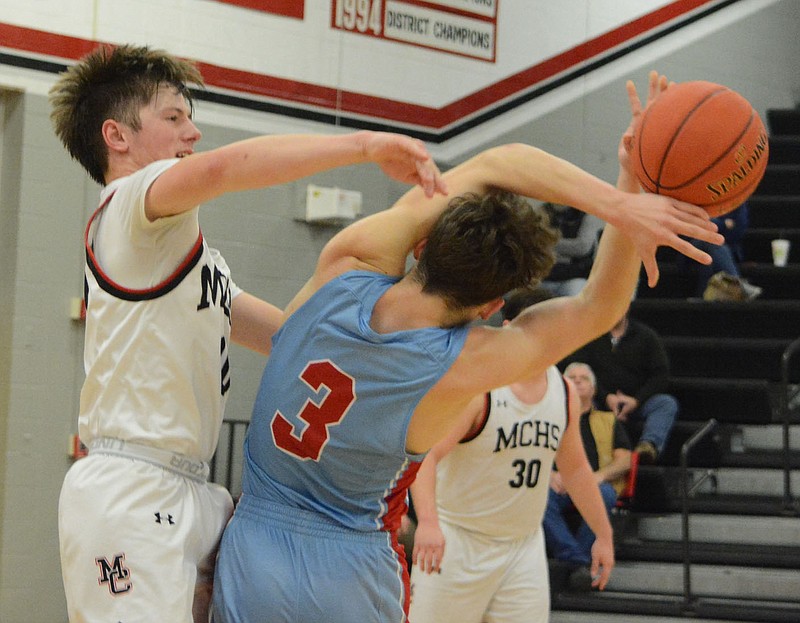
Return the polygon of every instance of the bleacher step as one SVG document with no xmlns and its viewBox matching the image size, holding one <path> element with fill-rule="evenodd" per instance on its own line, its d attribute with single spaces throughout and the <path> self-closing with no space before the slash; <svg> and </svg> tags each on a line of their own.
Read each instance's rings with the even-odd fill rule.
<svg viewBox="0 0 800 623">
<path fill-rule="evenodd" d="M 553 610 L 550 617 L 550 623 L 621 623 L 620 615 L 616 613 L 609 613 Z M 687 623 L 686 619 L 679 617 L 656 615 L 643 615 L 625 616 L 624 623 Z M 742 619 L 723 619 L 719 618 L 709 619 L 699 619 L 692 616 L 691 623 L 741 623 Z"/>
<path fill-rule="evenodd" d="M 738 432 L 740 436 L 741 450 L 743 452 L 766 450 L 779 450 L 783 449 L 783 426 L 775 424 L 776 425 L 754 426 L 740 426 Z M 800 426 L 793 425 L 789 427 L 789 446 L 792 451 L 800 451 Z"/>
<path fill-rule="evenodd" d="M 780 164 L 796 162 L 800 161 L 800 135 L 774 135 L 769 137 L 769 164 Z"/>
<path fill-rule="evenodd" d="M 768 500 L 781 498 L 785 493 L 784 471 L 778 468 L 725 467 L 688 467 L 688 486 L 694 489 L 689 501 L 694 505 L 703 500 L 711 504 L 715 498 L 721 501 L 725 498 L 750 497 L 755 504 L 759 499 Z M 647 494 L 647 488 L 661 488 L 673 505 L 679 505 L 681 497 L 682 477 L 680 467 L 640 466 L 636 494 L 636 499 Z M 790 471 L 789 485 L 795 496 L 800 492 L 800 471 Z M 725 514 L 719 511 L 714 514 Z M 695 512 L 701 512 L 695 507 Z"/>
<path fill-rule="evenodd" d="M 764 600 L 772 600 L 800 604 L 800 571 L 757 567 L 740 567 L 705 565 L 692 565 L 691 570 L 692 595 L 707 597 Z M 684 569 L 682 564 L 670 563 L 620 561 L 615 568 L 608 586 L 607 590 L 659 595 L 682 595 L 684 588 Z"/>
<path fill-rule="evenodd" d="M 694 336 L 663 336 L 663 341 L 668 353 L 673 376 L 678 377 L 698 377 L 736 379 L 757 378 L 776 382 L 782 380 L 781 356 L 791 342 L 790 338 L 734 338 Z M 800 357 L 789 366 L 790 378 L 793 382 L 800 380 Z"/>
<path fill-rule="evenodd" d="M 774 497 L 780 497 L 784 491 L 784 471 L 777 469 L 759 469 L 727 467 L 714 470 L 714 478 L 710 478 L 698 486 L 698 493 L 721 495 L 742 495 Z M 800 491 L 800 472 L 795 472 L 790 473 L 790 485 L 793 491 Z"/>
<path fill-rule="evenodd" d="M 757 450 L 759 451 L 741 452 L 728 452 L 722 453 L 720 460 L 721 464 L 746 468 L 773 469 L 784 469 L 787 460 L 785 453 L 781 450 Z M 789 455 L 788 461 L 791 470 L 800 470 L 800 452 L 796 451 L 792 451 Z"/>
<path fill-rule="evenodd" d="M 766 110 L 766 121 L 768 130 L 771 135 L 776 134 L 792 136 L 800 136 L 800 111 L 796 108 L 776 108 Z"/>
<path fill-rule="evenodd" d="M 749 517 L 703 514 L 696 514 L 689 517 L 689 528 L 692 541 L 706 543 L 729 543 L 768 546 L 777 545 L 800 548 L 800 519 L 796 517 Z M 682 516 L 677 513 L 662 516 L 644 517 L 638 520 L 637 536 L 643 540 L 681 541 L 683 532 Z"/>
<path fill-rule="evenodd" d="M 707 420 L 712 414 L 726 423 L 759 424 L 775 423 L 777 417 L 776 408 L 778 384 L 765 379 L 738 378 L 684 377 L 673 375 L 669 383 L 669 392 L 677 398 L 681 408 L 680 418 L 684 420 Z"/>
<path fill-rule="evenodd" d="M 692 564 L 703 564 L 794 569 L 800 568 L 800 546 L 772 545 L 768 546 L 762 545 L 721 543 L 697 543 L 692 536 L 689 552 L 689 559 Z M 628 537 L 620 540 L 617 545 L 616 552 L 617 560 L 682 563 L 686 557 L 682 542 L 644 540 Z"/>
<path fill-rule="evenodd" d="M 756 189 L 756 193 L 771 195 L 796 195 L 800 194 L 800 166 L 796 163 L 785 164 L 787 163 L 771 164 L 766 168 L 764 176 Z"/>
<path fill-rule="evenodd" d="M 782 195 L 769 195 L 756 193 L 748 199 L 750 222 L 750 228 L 776 227 L 793 228 L 800 227 L 800 196 Z"/>
<path fill-rule="evenodd" d="M 742 337 L 775 339 L 780 338 L 797 339 L 800 325 L 800 300 L 754 300 L 744 304 L 740 302 L 718 302 L 690 301 L 678 299 L 637 298 L 632 305 L 632 316 L 650 326 L 663 336 Z"/>
<path fill-rule="evenodd" d="M 601 593 L 595 592 L 586 594 L 562 593 L 553 596 L 551 623 L 650 623 L 737 623 L 746 621 L 754 623 L 798 623 L 800 619 L 800 603 L 786 603 L 758 600 L 724 599 L 697 597 L 687 600 L 677 596 L 647 596 L 634 593 L 610 592 Z"/>
<path fill-rule="evenodd" d="M 792 471 L 790 479 L 791 491 L 794 499 L 787 502 L 784 498 L 784 473 L 782 469 L 714 468 L 689 467 L 689 487 L 701 479 L 707 477 L 688 500 L 688 508 L 693 513 L 722 515 L 763 516 L 783 516 L 789 513 L 795 513 L 798 500 L 800 472 Z M 636 492 L 631 509 L 638 514 L 659 514 L 675 512 L 679 513 L 683 510 L 681 470 L 677 466 L 640 466 Z"/>
<path fill-rule="evenodd" d="M 757 228 L 751 227 L 746 231 L 742 243 L 745 260 L 742 265 L 743 269 L 752 264 L 763 264 L 768 265 L 772 264 L 771 240 L 778 238 L 784 238 L 790 240 L 790 249 L 789 262 L 797 263 L 800 251 L 800 228 L 791 228 L 783 226 Z"/>
</svg>

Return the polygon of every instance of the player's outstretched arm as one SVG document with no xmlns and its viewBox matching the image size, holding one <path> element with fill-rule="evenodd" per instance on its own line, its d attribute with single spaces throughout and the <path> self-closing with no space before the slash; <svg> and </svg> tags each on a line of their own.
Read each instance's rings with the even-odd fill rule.
<svg viewBox="0 0 800 623">
<path fill-rule="evenodd" d="M 581 515 L 595 534 L 596 538 L 592 551 L 591 573 L 593 578 L 593 586 L 603 590 L 607 584 L 612 570 L 615 564 L 612 527 L 594 475 L 587 459 L 579 429 L 580 407 L 576 392 L 569 381 L 569 398 L 570 422 L 563 436 L 556 455 L 556 461 L 563 485 Z"/>
<path fill-rule="evenodd" d="M 317 287 L 337 274 L 353 268 L 364 268 L 395 275 L 404 273 L 406 256 L 426 235 L 438 217 L 446 208 L 450 198 L 472 192 L 480 194 L 497 187 L 528 197 L 575 206 L 608 222 L 620 224 L 623 230 L 634 234 L 642 254 L 654 253 L 657 246 L 666 244 L 682 248 L 687 245 L 694 257 L 708 257 L 679 238 L 685 235 L 715 242 L 717 234 L 706 213 L 698 208 L 653 195 L 647 196 L 621 191 L 566 161 L 534 147 L 522 144 L 510 144 L 488 149 L 444 174 L 448 197 L 439 194 L 427 199 L 419 187 L 410 190 L 390 209 L 370 216 L 349 226 L 335 236 L 325 248 L 318 264 Z"/>
<path fill-rule="evenodd" d="M 152 185 L 147 198 L 147 214 L 150 219 L 181 213 L 225 193 L 279 185 L 324 171 L 344 166 L 365 163 L 376 163 L 390 178 L 409 184 L 418 184 L 426 197 L 444 191 L 440 173 L 423 143 L 419 140 L 397 134 L 365 131 L 342 135 L 282 135 L 262 136 L 237 142 L 206 152 L 199 152 L 186 157 L 161 175 Z"/>
<path fill-rule="evenodd" d="M 578 207 L 607 221 L 588 282 L 578 296 L 554 299 L 536 305 L 533 313 L 524 312 L 502 330 L 483 328 L 471 332 L 466 353 L 454 367 L 454 377 L 473 387 L 488 389 L 537 374 L 611 328 L 627 310 L 638 282 L 642 258 L 649 267 L 651 281 L 657 278 L 656 249 L 662 245 L 672 246 L 701 261 L 711 260 L 682 237 L 698 235 L 711 242 L 721 243 L 722 239 L 705 210 L 661 196 L 643 193 L 630 169 L 625 146 L 641 108 L 635 89 L 629 86 L 632 120 L 619 145 L 620 173 L 616 188 L 563 161 L 528 146 L 514 145 L 494 149 L 478 157 L 484 160 L 483 168 L 492 172 L 483 179 L 502 180 L 501 186 L 518 193 Z M 655 73 L 651 78 L 651 97 L 656 97 L 663 87 L 661 79 Z M 480 362 L 491 361 L 492 353 L 503 353 L 505 357 L 495 358 L 498 365 L 486 366 Z M 451 192 L 460 192 L 459 181 L 447 179 Z"/>
<path fill-rule="evenodd" d="M 479 396 L 471 402 L 457 423 L 443 439 L 433 446 L 426 456 L 410 488 L 410 492 L 417 518 L 417 525 L 412 553 L 412 562 L 424 573 L 439 573 L 445 552 L 445 540 L 439 524 L 436 500 L 436 469 L 439 462 L 465 437 L 476 421 L 483 414 L 484 404 L 483 396 Z"/>
<path fill-rule="evenodd" d="M 424 573 L 438 573 L 444 556 L 445 546 L 445 539 L 440 526 L 436 504 L 436 467 L 438 463 L 438 456 L 429 452 L 418 472 L 415 480 L 410 487 L 410 491 L 417 519 L 417 526 L 415 532 L 412 553 L 412 564 L 417 566 Z"/>
<path fill-rule="evenodd" d="M 629 275 L 638 274 L 640 256 L 653 271 L 657 246 L 669 245 L 700 261 L 709 262 L 711 258 L 680 237 L 685 236 L 721 244 L 722 238 L 704 210 L 662 196 L 625 192 L 562 159 L 534 147 L 517 143 L 488 149 L 443 175 L 449 198 L 472 192 L 481 194 L 495 186 L 527 197 L 574 206 L 619 228 L 624 234 L 625 243 L 613 243 L 620 251 L 606 254 L 622 262 Z M 427 198 L 418 186 L 409 191 L 390 209 L 370 216 L 349 226 L 335 236 L 323 250 L 314 275 L 286 310 L 289 314 L 327 281 L 348 270 L 361 269 L 396 275 L 403 274 L 407 255 L 422 240 L 448 204 L 448 197 L 437 195 Z M 611 323 L 615 322 L 622 310 L 610 310 Z M 621 287 L 633 290 L 629 279 L 623 279 Z M 651 274 L 651 280 L 657 279 L 657 274 Z M 603 326 L 595 334 L 606 330 Z"/>
<path fill-rule="evenodd" d="M 271 353 L 272 337 L 282 323 L 283 311 L 277 307 L 243 291 L 233 299 L 231 306 L 231 340 L 238 344 L 264 355 Z"/>
</svg>

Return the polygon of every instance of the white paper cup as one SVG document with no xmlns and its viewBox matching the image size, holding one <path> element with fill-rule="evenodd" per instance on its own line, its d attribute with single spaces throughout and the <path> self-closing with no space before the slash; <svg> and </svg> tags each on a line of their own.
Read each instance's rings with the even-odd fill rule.
<svg viewBox="0 0 800 623">
<path fill-rule="evenodd" d="M 786 266 L 788 259 L 790 248 L 790 241 L 786 239 L 773 239 L 771 243 L 773 262 L 775 266 Z"/>
</svg>

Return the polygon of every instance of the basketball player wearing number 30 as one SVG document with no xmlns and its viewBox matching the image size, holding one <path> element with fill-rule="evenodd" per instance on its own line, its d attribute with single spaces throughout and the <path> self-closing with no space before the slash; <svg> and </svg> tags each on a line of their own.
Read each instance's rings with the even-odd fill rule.
<svg viewBox="0 0 800 623">
<path fill-rule="evenodd" d="M 403 554 L 396 537 L 409 486 L 425 453 L 453 427 L 469 401 L 479 394 L 539 373 L 612 326 L 629 303 L 643 259 L 653 285 L 657 279 L 656 246 L 665 244 L 707 264 L 711 259 L 679 236 L 698 237 L 718 245 L 723 240 L 703 209 L 659 196 L 642 193 L 628 169 L 623 148 L 619 190 L 564 161 L 527 145 L 513 144 L 487 150 L 443 175 L 451 198 L 436 195 L 427 200 L 418 189 L 409 190 L 392 208 L 360 220 L 335 235 L 322 251 L 315 273 L 286 309 L 284 323 L 275 336 L 246 439 L 242 498 L 222 540 L 214 589 L 214 622 L 401 622 L 407 619 L 408 577 Z M 608 222 L 592 274 L 581 295 L 544 302 L 503 328 L 467 325 L 500 309 L 505 292 L 541 279 L 553 265 L 555 234 L 519 195 L 578 207 Z M 419 261 L 406 273 L 406 258 L 412 250 Z M 666 83 L 652 79 L 653 98 Z M 634 118 L 641 110 L 632 91 Z"/>
<path fill-rule="evenodd" d="M 580 431 L 581 405 L 574 387 L 570 387 L 554 365 L 544 373 L 495 390 L 473 400 L 460 422 L 428 453 L 410 490 L 418 522 L 414 536 L 410 618 L 414 623 L 548 623 L 550 610 L 550 582 L 542 523 L 547 505 L 554 461 L 573 501 L 596 536 L 592 549 L 591 571 L 594 586 L 604 590 L 614 564 L 613 534 L 606 509 L 584 448 Z M 503 323 L 509 322 L 525 309 L 551 297 L 544 288 L 518 290 L 509 295 L 502 310 Z"/>
</svg>

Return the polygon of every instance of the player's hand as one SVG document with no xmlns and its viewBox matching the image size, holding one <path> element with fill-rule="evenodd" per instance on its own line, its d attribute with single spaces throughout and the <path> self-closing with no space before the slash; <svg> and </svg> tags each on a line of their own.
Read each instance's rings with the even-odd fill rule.
<svg viewBox="0 0 800 623">
<path fill-rule="evenodd" d="M 414 543 L 412 553 L 412 563 L 418 566 L 420 570 L 427 574 L 440 572 L 442 559 L 444 554 L 445 544 L 445 538 L 439 526 L 431 523 L 422 521 L 418 525 L 414 537 Z"/>
<path fill-rule="evenodd" d="M 635 128 L 644 110 L 648 106 L 673 83 L 670 83 L 664 75 L 660 75 L 655 71 L 651 71 L 649 75 L 649 86 L 647 104 L 643 107 L 634 83 L 630 80 L 625 84 L 631 111 L 631 120 L 621 138 L 618 149 L 618 154 L 621 170 L 631 176 L 635 177 L 630 164 L 630 153 L 632 149 Z"/>
<path fill-rule="evenodd" d="M 639 255 L 642 259 L 648 276 L 648 284 L 652 287 L 656 285 L 659 275 L 655 254 L 658 246 L 668 246 L 702 264 L 711 264 L 711 257 L 694 246 L 685 238 L 697 238 L 713 244 L 722 244 L 724 239 L 717 231 L 716 225 L 712 223 L 707 212 L 699 207 L 663 196 L 640 194 L 630 194 L 630 203 L 640 203 L 637 207 L 623 207 L 622 221 L 619 225 L 636 247 Z M 649 73 L 649 86 L 646 106 L 643 106 L 632 80 L 625 83 L 631 111 L 631 120 L 619 143 L 618 154 L 620 165 L 620 174 L 626 186 L 640 188 L 631 167 L 630 156 L 636 125 L 645 109 L 672 85 L 665 76 L 653 71 Z"/>
<path fill-rule="evenodd" d="M 618 416 L 621 410 L 620 397 L 616 392 L 612 394 L 608 394 L 606 398 L 606 404 L 611 412 Z"/>
<path fill-rule="evenodd" d="M 592 560 L 590 569 L 593 580 L 592 586 L 600 590 L 604 590 L 608 583 L 613 568 L 615 564 L 613 541 L 608 538 L 597 538 L 592 547 Z"/>
<path fill-rule="evenodd" d="M 658 281 L 659 273 L 656 257 L 656 251 L 659 246 L 668 246 L 702 264 L 711 264 L 712 260 L 710 256 L 693 245 L 687 238 L 694 238 L 718 245 L 724 244 L 724 237 L 718 233 L 716 224 L 712 222 L 707 212 L 699 207 L 664 196 L 647 193 L 623 193 L 622 207 L 617 211 L 615 224 L 622 230 L 636 248 L 642 260 L 648 276 L 648 284 L 653 288 Z"/>
<path fill-rule="evenodd" d="M 632 149 L 635 128 L 639 121 L 644 111 L 652 102 L 672 85 L 664 75 L 660 75 L 655 71 L 651 71 L 648 76 L 649 80 L 648 98 L 645 106 L 643 106 L 634 83 L 630 79 L 625 83 L 631 112 L 631 120 L 621 138 L 618 149 L 618 157 L 622 170 L 633 176 L 635 176 L 630 166 L 630 153 Z"/>
<path fill-rule="evenodd" d="M 618 399 L 616 406 L 615 414 L 620 421 L 627 422 L 631 414 L 637 409 L 639 404 L 637 399 L 618 391 L 617 393 Z"/>
<path fill-rule="evenodd" d="M 378 164 L 386 175 L 398 181 L 413 185 L 419 185 L 427 197 L 431 197 L 437 193 L 447 195 L 446 185 L 438 168 L 427 149 L 422 141 L 397 134 L 381 132 L 363 132 L 364 152 L 368 160 Z"/>
</svg>

